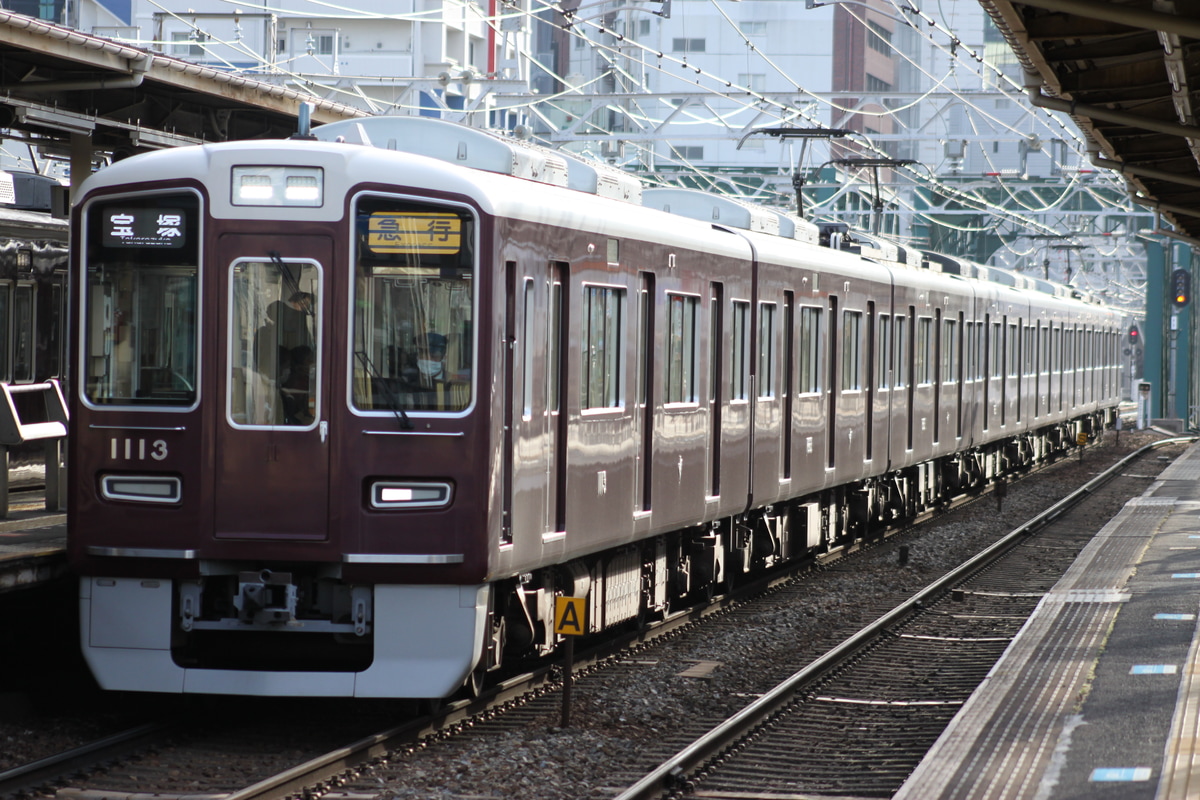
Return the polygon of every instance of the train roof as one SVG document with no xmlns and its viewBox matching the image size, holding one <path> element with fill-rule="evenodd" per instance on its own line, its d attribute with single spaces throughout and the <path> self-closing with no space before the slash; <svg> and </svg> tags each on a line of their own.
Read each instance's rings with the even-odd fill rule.
<svg viewBox="0 0 1200 800">
<path fill-rule="evenodd" d="M 725 225 L 761 233 L 766 233 L 813 244 L 818 244 L 819 231 L 816 225 L 807 221 L 769 208 L 748 203 L 732 198 L 684 188 L 664 187 L 647 189 L 643 192 L 642 205 L 698 220 Z"/>
<path fill-rule="evenodd" d="M 332 123 L 314 129 L 317 138 L 327 141 L 342 141 L 419 154 L 481 170 L 528 179 L 632 203 L 701 221 L 843 250 L 889 266 L 902 266 L 952 274 L 1054 296 L 1090 300 L 1069 287 L 909 246 L 850 228 L 843 223 L 814 223 L 771 208 L 697 190 L 671 187 L 647 188 L 633 175 L 564 151 L 552 151 L 526 141 L 440 119 L 414 116 L 380 116 Z M 567 180 L 560 179 L 565 168 Z"/>
<path fill-rule="evenodd" d="M 357 144 L 407 152 L 490 172 L 522 178 L 632 203 L 641 203 L 643 183 L 635 176 L 566 151 L 553 151 L 522 140 L 504 137 L 493 132 L 432 118 L 409 116 L 380 116 L 332 123 L 316 128 L 313 133 L 319 140 Z"/>
<path fill-rule="evenodd" d="M 810 261 L 814 252 L 835 250 L 892 269 L 900 267 L 911 273 L 946 274 L 1078 301 L 1084 298 L 1069 288 L 952 257 L 927 252 L 874 235 L 852 230 L 841 223 L 818 225 L 780 211 L 731 198 L 683 188 L 644 188 L 640 180 L 613 167 L 502 135 L 436 119 L 411 117 L 369 117 L 319 126 L 307 139 L 314 148 L 306 157 L 315 166 L 337 167 L 337 180 L 367 182 L 379 180 L 380 164 L 370 151 L 392 151 L 418 159 L 405 168 L 405 181 L 438 186 L 447 191 L 476 196 L 495 212 L 598 231 L 634 231 L 660 241 L 685 246 L 693 243 L 698 230 L 679 230 L 652 221 L 641 209 L 655 209 L 711 226 L 739 229 L 783 243 L 791 240 L 813 248 L 807 255 L 794 254 L 797 263 Z M 229 167 L 253 151 L 272 161 L 286 158 L 288 140 L 258 140 L 187 147 L 147 154 L 113 164 L 88 179 L 87 190 L 154 179 L 160 158 L 183 159 L 177 166 L 181 174 L 200 175 L 213 168 Z M 601 207 L 583 199 L 547 198 L 517 188 L 541 184 L 547 192 L 570 191 L 605 200 L 622 202 Z M 246 218 L 268 211 L 240 207 L 224 210 Z M 359 145 L 363 157 L 346 160 L 345 144 Z M 716 240 L 705 245 L 722 252 L 728 247 Z M 475 170 L 480 177 L 471 178 L 456 168 Z M 827 254 L 824 261 L 831 269 L 836 262 Z M 517 184 L 502 182 L 513 177 L 523 179 Z M 482 174 L 496 175 L 496 179 L 483 179 Z"/>
</svg>

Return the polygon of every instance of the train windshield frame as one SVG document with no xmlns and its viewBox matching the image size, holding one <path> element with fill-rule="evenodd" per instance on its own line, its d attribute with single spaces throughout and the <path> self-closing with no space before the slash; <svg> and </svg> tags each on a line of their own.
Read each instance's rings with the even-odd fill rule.
<svg viewBox="0 0 1200 800">
<path fill-rule="evenodd" d="M 468 412 L 474 400 L 475 321 L 477 297 L 477 226 L 474 215 L 464 206 L 396 196 L 366 193 L 355 198 L 353 245 L 353 320 L 351 404 L 356 412 L 439 414 L 459 415 Z"/>
<path fill-rule="evenodd" d="M 183 410 L 194 408 L 198 401 L 200 314 L 201 202 L 196 192 L 172 192 L 107 197 L 91 201 L 84 211 L 85 240 L 83 249 L 81 389 L 85 402 L 96 407 L 131 406 Z"/>
</svg>

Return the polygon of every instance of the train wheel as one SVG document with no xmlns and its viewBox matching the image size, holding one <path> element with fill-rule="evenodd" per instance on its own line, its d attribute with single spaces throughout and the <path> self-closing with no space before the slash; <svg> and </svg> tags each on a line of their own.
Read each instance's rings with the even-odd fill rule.
<svg viewBox="0 0 1200 800">
<path fill-rule="evenodd" d="M 468 676 L 464 685 L 465 691 L 469 698 L 474 699 L 479 697 L 483 692 L 485 686 L 487 669 L 482 663 L 473 669 Z"/>
</svg>

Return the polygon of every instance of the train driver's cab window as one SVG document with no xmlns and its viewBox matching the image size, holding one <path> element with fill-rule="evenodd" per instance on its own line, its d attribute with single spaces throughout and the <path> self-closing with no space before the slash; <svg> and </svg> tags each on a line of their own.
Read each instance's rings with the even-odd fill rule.
<svg viewBox="0 0 1200 800">
<path fill-rule="evenodd" d="M 198 197 L 190 192 L 98 201 L 85 208 L 86 230 L 83 246 L 83 342 L 81 386 L 87 401 L 95 405 L 189 407 L 196 402 L 198 363 L 198 299 L 197 290 L 200 234 Z"/>
<path fill-rule="evenodd" d="M 466 410 L 472 401 L 474 347 L 475 279 L 475 224 L 472 215 L 458 208 L 366 195 L 356 201 L 352 398 L 354 407 L 360 411 L 455 413 Z"/>
<path fill-rule="evenodd" d="M 319 265 L 309 260 L 283 259 L 277 255 L 267 258 L 260 257 L 239 259 L 232 264 L 230 277 L 231 347 L 229 386 L 229 416 L 235 426 L 275 426 L 311 428 L 318 418 L 321 315 L 321 274 Z"/>
</svg>

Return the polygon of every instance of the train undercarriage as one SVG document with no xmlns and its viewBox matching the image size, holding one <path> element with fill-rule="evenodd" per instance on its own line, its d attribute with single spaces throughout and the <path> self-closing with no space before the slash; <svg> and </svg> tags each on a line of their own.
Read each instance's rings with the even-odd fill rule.
<svg viewBox="0 0 1200 800">
<path fill-rule="evenodd" d="M 553 633 L 556 596 L 588 597 L 586 629 L 589 634 L 667 614 L 672 610 L 697 604 L 784 563 L 819 558 L 886 536 L 922 513 L 944 507 L 959 496 L 979 494 L 993 487 L 1001 491 L 1012 476 L 1062 457 L 1078 445 L 1080 434 L 1090 437 L 1116 422 L 1112 411 L 1098 413 L 849 485 L 668 534 L 529 574 L 496 585 L 489 615 L 492 637 L 472 680 L 478 682 L 483 672 L 499 668 L 507 658 L 549 654 L 562 639 Z"/>
</svg>

